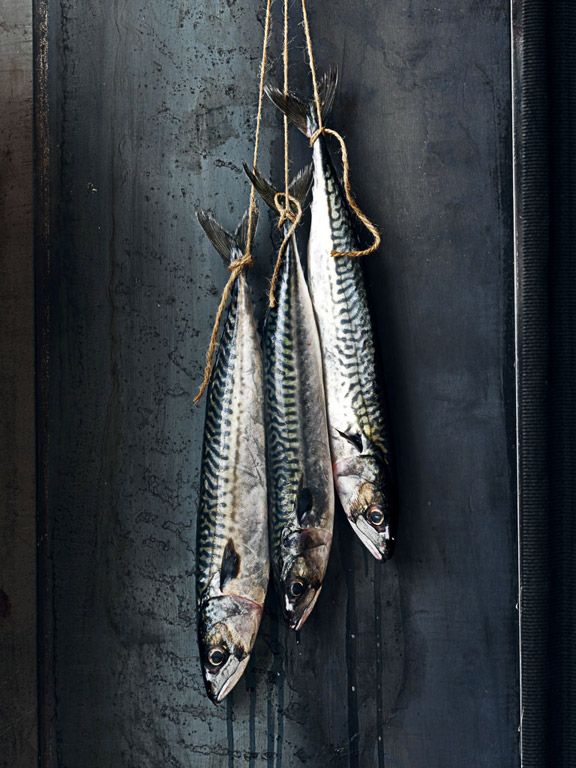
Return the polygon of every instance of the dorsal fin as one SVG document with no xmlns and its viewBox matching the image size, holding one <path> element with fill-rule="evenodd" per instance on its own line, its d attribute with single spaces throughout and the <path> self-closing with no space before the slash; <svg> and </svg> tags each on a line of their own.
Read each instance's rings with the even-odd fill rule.
<svg viewBox="0 0 576 768">
<path fill-rule="evenodd" d="M 244 170 L 257 191 L 272 210 L 276 210 L 275 201 L 275 197 L 278 191 L 257 169 L 253 171 L 244 163 Z M 292 180 L 289 187 L 290 193 L 303 206 L 311 186 L 313 174 L 313 166 L 310 164 L 296 174 Z"/>
<path fill-rule="evenodd" d="M 240 557 L 235 548 L 232 539 L 229 539 L 225 547 L 222 559 L 220 574 L 220 589 L 223 590 L 227 582 L 237 577 L 240 569 Z"/>
<path fill-rule="evenodd" d="M 315 129 L 317 120 L 315 103 L 313 99 L 307 103 L 292 93 L 284 94 L 282 90 L 272 86 L 266 86 L 266 94 L 271 100 L 305 136 L 310 137 Z M 338 81 L 338 72 L 336 67 L 331 67 L 319 80 L 319 92 L 322 110 L 322 121 L 328 116 L 333 104 Z"/>
<path fill-rule="evenodd" d="M 248 230 L 248 212 L 246 212 L 236 230 L 234 236 L 226 230 L 216 221 L 212 215 L 204 210 L 201 209 L 196 212 L 198 220 L 212 244 L 227 264 L 236 259 L 244 253 L 245 249 Z M 257 208 L 254 214 L 254 224 L 252 234 L 252 240 L 257 227 L 258 217 Z"/>
</svg>

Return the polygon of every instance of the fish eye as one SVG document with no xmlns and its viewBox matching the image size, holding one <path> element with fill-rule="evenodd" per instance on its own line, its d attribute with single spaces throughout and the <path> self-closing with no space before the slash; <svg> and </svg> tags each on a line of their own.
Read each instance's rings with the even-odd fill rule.
<svg viewBox="0 0 576 768">
<path fill-rule="evenodd" d="M 217 646 L 210 649 L 208 653 L 208 661 L 211 666 L 216 667 L 220 667 L 227 659 L 229 655 L 228 650 L 223 646 Z"/>
<path fill-rule="evenodd" d="M 306 589 L 306 583 L 301 579 L 295 579 L 289 583 L 288 588 L 289 595 L 294 598 L 301 597 L 304 593 Z"/>
<path fill-rule="evenodd" d="M 383 524 L 384 520 L 384 515 L 381 509 L 377 506 L 372 506 L 368 509 L 367 516 L 368 520 L 372 525 L 379 526 Z"/>
</svg>

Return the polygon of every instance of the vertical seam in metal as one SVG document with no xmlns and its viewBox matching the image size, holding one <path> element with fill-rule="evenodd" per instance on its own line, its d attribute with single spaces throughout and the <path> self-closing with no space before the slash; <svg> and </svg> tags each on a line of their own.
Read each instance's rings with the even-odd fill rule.
<svg viewBox="0 0 576 768">
<path fill-rule="evenodd" d="M 547 371 L 548 367 L 548 255 L 549 251 L 548 196 L 546 57 L 546 34 L 547 10 L 545 0 L 511 0 L 513 129 L 514 285 L 515 326 L 518 573 L 518 630 L 520 669 L 520 760 L 522 768 L 540 768 L 545 764 L 547 743 L 546 667 L 548 650 L 549 548 L 548 512 L 549 506 L 548 473 Z"/>
<path fill-rule="evenodd" d="M 517 222 L 518 211 L 517 178 L 516 170 L 517 166 L 516 107 L 516 69 L 515 65 L 517 53 L 514 36 L 514 24 L 515 0 L 510 0 L 509 12 L 510 24 L 510 61 L 511 83 L 511 126 L 512 156 L 513 170 L 512 175 L 513 227 L 513 262 L 514 284 L 514 366 L 515 388 L 515 437 L 516 459 L 516 515 L 517 537 L 517 581 L 518 645 L 519 705 L 519 739 L 520 767 L 524 767 L 522 746 L 523 734 L 523 724 L 522 709 L 523 705 L 522 646 L 522 625 L 521 592 L 522 586 L 521 575 L 521 530 L 520 523 L 521 501 L 520 466 L 519 398 L 519 304 L 518 300 L 519 276 Z"/>
</svg>

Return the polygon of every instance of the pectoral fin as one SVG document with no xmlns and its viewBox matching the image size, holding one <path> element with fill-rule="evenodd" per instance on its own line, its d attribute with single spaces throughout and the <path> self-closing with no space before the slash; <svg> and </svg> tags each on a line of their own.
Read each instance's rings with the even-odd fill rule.
<svg viewBox="0 0 576 768">
<path fill-rule="evenodd" d="M 313 516 L 313 496 L 311 490 L 308 488 L 300 487 L 297 495 L 296 506 L 296 514 L 299 525 L 304 527 L 310 524 Z"/>
<path fill-rule="evenodd" d="M 229 539 L 224 550 L 220 572 L 220 588 L 222 592 L 227 583 L 238 576 L 240 565 L 240 557 L 235 548 L 233 541 Z"/>
<path fill-rule="evenodd" d="M 346 433 L 336 429 L 336 431 L 343 439 L 347 440 L 350 444 L 354 446 L 356 450 L 360 453 L 362 453 L 364 449 L 364 442 L 363 437 L 361 433 Z"/>
</svg>

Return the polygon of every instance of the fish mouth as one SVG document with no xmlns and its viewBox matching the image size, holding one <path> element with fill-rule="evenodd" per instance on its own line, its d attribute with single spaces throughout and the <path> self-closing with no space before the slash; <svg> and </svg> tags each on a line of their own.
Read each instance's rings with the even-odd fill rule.
<svg viewBox="0 0 576 768">
<path fill-rule="evenodd" d="M 291 610 L 287 615 L 288 623 L 291 630 L 300 631 L 312 612 L 315 606 L 322 588 L 322 584 L 319 588 L 315 589 L 312 597 L 300 615 L 299 616 L 299 611 Z"/>
<path fill-rule="evenodd" d="M 394 547 L 394 539 L 390 534 L 388 525 L 382 533 L 376 532 L 362 516 L 354 520 L 348 519 L 358 537 L 372 555 L 379 561 L 388 560 L 392 556 Z"/>
<path fill-rule="evenodd" d="M 248 656 L 240 661 L 232 674 L 223 682 L 219 688 L 215 687 L 214 683 L 210 682 L 207 686 L 208 697 L 216 704 L 221 703 L 236 685 L 243 674 L 250 658 L 250 654 Z"/>
</svg>

